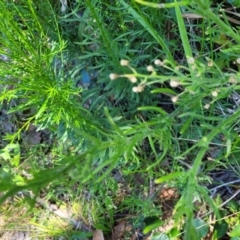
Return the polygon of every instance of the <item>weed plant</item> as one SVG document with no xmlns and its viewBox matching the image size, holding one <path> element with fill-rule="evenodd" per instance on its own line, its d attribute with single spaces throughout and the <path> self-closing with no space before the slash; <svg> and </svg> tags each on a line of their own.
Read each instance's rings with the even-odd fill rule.
<svg viewBox="0 0 240 240">
<path fill-rule="evenodd" d="M 0 5 L 1 10 L 0 33 L 0 87 L 1 125 L 0 178 L 1 204 L 11 197 L 21 196 L 22 205 L 27 201 L 32 206 L 42 198 L 48 203 L 53 202 L 57 205 L 71 205 L 72 210 L 89 228 L 85 231 L 92 232 L 93 228 L 103 230 L 108 236 L 119 218 L 130 219 L 134 230 L 140 228 L 146 236 L 151 233 L 151 239 L 219 239 L 227 235 L 234 239 L 240 238 L 238 218 L 239 210 L 237 185 L 239 181 L 239 88 L 240 50 L 239 1 L 218 2 L 205 0 L 177 1 L 161 3 L 138 0 L 100 1 L 68 1 L 66 6 L 63 1 L 13 1 L 1 0 Z M 63 227 L 62 231 L 48 231 L 48 235 L 57 235 L 76 236 L 84 240 L 92 234 Z M 166 223 L 171 219 L 172 225 L 166 230 Z M 222 188 L 227 188 L 228 193 L 220 192 Z M 167 189 L 173 193 L 169 197 L 166 193 Z M 165 211 L 166 202 L 171 208 Z"/>
</svg>

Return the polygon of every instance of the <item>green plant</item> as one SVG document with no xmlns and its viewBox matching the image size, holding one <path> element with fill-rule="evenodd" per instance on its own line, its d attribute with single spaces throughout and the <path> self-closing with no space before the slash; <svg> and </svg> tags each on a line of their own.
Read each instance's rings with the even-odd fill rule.
<svg viewBox="0 0 240 240">
<path fill-rule="evenodd" d="M 201 216 L 201 203 L 210 208 L 215 219 L 215 232 L 210 234 L 216 237 L 231 231 L 234 226 L 228 226 L 222 219 L 227 202 L 212 196 L 211 188 L 220 189 L 219 177 L 211 177 L 220 170 L 225 171 L 238 167 L 239 137 L 239 55 L 239 28 L 233 28 L 226 15 L 221 18 L 217 14 L 221 9 L 212 2 L 203 0 L 159 3 L 140 1 L 120 1 L 113 5 L 108 1 L 89 1 L 73 3 L 64 7 L 60 3 L 52 6 L 47 0 L 37 3 L 29 0 L 24 3 L 20 1 L 2 1 L 0 5 L 3 19 L 0 24 L 1 86 L 0 104 L 7 125 L 1 124 L 1 130 L 4 134 L 4 141 L 0 142 L 1 149 L 0 160 L 4 165 L 0 173 L 0 190 L 4 193 L 0 202 L 20 192 L 31 193 L 26 199 L 31 204 L 39 200 L 40 191 L 49 191 L 48 200 L 59 202 L 74 202 L 76 206 L 84 206 L 92 212 L 91 218 L 83 209 L 81 217 L 89 225 L 103 229 L 107 232 L 113 227 L 117 213 L 122 210 L 126 214 L 136 214 L 132 219 L 142 223 L 144 218 L 151 217 L 162 218 L 145 227 L 146 233 L 167 222 L 160 209 L 169 198 L 158 200 L 159 187 L 153 185 L 153 181 L 161 187 L 170 186 L 178 191 L 179 197 L 178 202 L 171 202 L 173 225 L 167 232 L 156 235 L 151 239 L 184 236 L 184 239 L 200 239 L 207 235 L 209 222 L 207 209 Z M 84 85 L 83 73 L 87 76 L 89 83 Z M 237 236 L 238 226 L 229 235 Z M 224 233 L 220 233 L 217 224 L 224 227 Z M 40 139 L 45 134 L 50 141 Z M 81 194 L 86 190 L 90 195 Z M 93 204 L 88 205 L 87 198 Z M 69 196 L 62 200 L 62 195 Z M 12 131 L 9 126 L 14 126 Z"/>
</svg>

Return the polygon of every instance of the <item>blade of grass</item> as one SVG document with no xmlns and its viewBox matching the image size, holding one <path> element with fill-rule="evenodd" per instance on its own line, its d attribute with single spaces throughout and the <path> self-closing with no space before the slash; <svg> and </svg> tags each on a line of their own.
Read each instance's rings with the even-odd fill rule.
<svg viewBox="0 0 240 240">
<path fill-rule="evenodd" d="M 190 4 L 189 3 L 189 1 L 184 1 L 172 3 L 156 3 L 148 2 L 140 0 L 134 0 L 137 2 L 143 5 L 149 6 L 155 8 L 171 8 L 177 6 L 181 6 Z"/>
<path fill-rule="evenodd" d="M 168 59 L 174 66 L 176 65 L 172 54 L 171 53 L 168 47 L 165 42 L 166 42 L 157 32 L 146 19 L 143 15 L 141 15 L 132 7 L 123 0 L 120 0 L 121 4 L 125 7 L 129 14 L 130 14 L 146 29 L 154 38 L 160 45 L 162 48 Z"/>
<path fill-rule="evenodd" d="M 93 1 L 87 0 L 86 3 L 87 7 L 89 8 L 91 13 L 93 17 L 96 21 L 96 23 L 101 33 L 101 37 L 102 35 L 103 42 L 108 52 L 116 66 L 119 66 L 119 61 L 116 55 L 116 53 L 118 53 L 119 52 L 117 46 L 113 40 L 112 38 L 111 40 L 110 34 L 103 25 L 103 22 L 97 12 L 97 9 L 94 3 L 96 2 L 96 0 L 93 4 Z"/>
<path fill-rule="evenodd" d="M 201 139 L 197 145 L 201 148 L 200 149 L 197 155 L 192 167 L 189 171 L 189 175 L 187 187 L 187 194 L 185 198 L 185 203 L 188 208 L 186 212 L 186 230 L 185 234 L 184 239 L 191 239 L 191 231 L 187 230 L 191 228 L 191 222 L 193 218 L 193 200 L 195 189 L 198 185 L 197 180 L 197 175 L 204 156 L 205 155 L 211 141 L 214 137 L 222 129 L 227 127 L 227 125 L 232 124 L 238 119 L 240 115 L 240 111 L 236 111 L 234 114 L 217 125 L 217 127 L 212 130 L 211 133 Z"/>
<path fill-rule="evenodd" d="M 223 32 L 227 35 L 231 37 L 236 41 L 239 42 L 240 40 L 240 35 L 234 32 L 232 27 L 226 24 L 214 13 L 210 7 L 210 5 L 209 1 L 196 0 L 192 1 L 195 2 L 196 6 L 198 6 L 201 10 L 203 14 L 213 21 L 220 27 L 222 28 L 222 32 Z"/>
<path fill-rule="evenodd" d="M 188 59 L 193 57 L 192 52 L 189 41 L 187 34 L 186 28 L 184 22 L 179 5 L 175 5 L 175 9 L 177 20 L 177 22 L 180 34 L 182 45 L 183 43 L 183 46 L 186 58 Z M 191 66 L 189 66 L 190 71 L 191 70 Z M 175 1 L 175 3 L 177 3 L 176 0 Z"/>
</svg>

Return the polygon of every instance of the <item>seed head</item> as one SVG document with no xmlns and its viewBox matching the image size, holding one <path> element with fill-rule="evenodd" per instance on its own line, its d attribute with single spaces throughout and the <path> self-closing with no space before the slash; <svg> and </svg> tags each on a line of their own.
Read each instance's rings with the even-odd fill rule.
<svg viewBox="0 0 240 240">
<path fill-rule="evenodd" d="M 154 69 L 152 65 L 148 65 L 150 66 L 147 66 L 147 71 L 152 72 L 154 71 Z"/>
<path fill-rule="evenodd" d="M 114 80 L 118 78 L 120 76 L 114 73 L 111 73 L 109 76 L 111 80 Z"/>
<path fill-rule="evenodd" d="M 208 66 L 211 67 L 213 66 L 213 64 L 212 60 L 209 60 L 208 62 Z"/>
<path fill-rule="evenodd" d="M 204 107 L 205 109 L 209 109 L 210 105 L 211 104 L 205 104 Z"/>
<path fill-rule="evenodd" d="M 218 92 L 215 90 L 216 91 L 212 91 L 212 93 L 211 93 L 213 97 L 217 97 L 218 96 Z"/>
<path fill-rule="evenodd" d="M 195 61 L 193 57 L 189 57 L 188 56 L 187 61 L 189 64 L 193 64 Z"/>
<path fill-rule="evenodd" d="M 163 62 L 158 59 L 157 58 L 154 62 L 155 65 L 158 66 L 163 66 L 165 64 Z"/>
<path fill-rule="evenodd" d="M 171 99 L 173 103 L 176 103 L 178 101 L 178 97 L 177 96 L 173 96 Z"/>
<path fill-rule="evenodd" d="M 139 85 L 137 86 L 132 88 L 132 91 L 135 92 L 142 92 L 144 90 L 144 86 L 143 85 Z"/>
<path fill-rule="evenodd" d="M 173 79 L 171 79 L 170 82 L 170 86 L 174 88 L 179 86 L 179 82 Z"/>
<path fill-rule="evenodd" d="M 130 61 L 122 59 L 120 62 L 120 65 L 123 66 L 128 66 L 129 62 Z"/>
<path fill-rule="evenodd" d="M 128 78 L 132 83 L 136 83 L 137 82 L 137 78 L 134 76 Z"/>
</svg>

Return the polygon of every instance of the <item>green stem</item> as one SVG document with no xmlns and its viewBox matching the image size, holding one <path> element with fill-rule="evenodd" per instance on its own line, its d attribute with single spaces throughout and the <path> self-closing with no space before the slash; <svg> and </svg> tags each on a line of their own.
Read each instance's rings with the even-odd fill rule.
<svg viewBox="0 0 240 240">
<path fill-rule="evenodd" d="M 218 26 L 222 28 L 223 32 L 227 35 L 228 35 L 234 39 L 235 41 L 240 42 L 240 36 L 233 31 L 231 27 L 226 24 L 217 16 L 212 11 L 209 6 L 210 5 L 205 3 L 201 0 L 195 0 L 195 4 L 196 3 L 198 7 L 200 7 L 205 16 L 206 16 L 214 21 Z"/>
<path fill-rule="evenodd" d="M 170 3 L 156 3 L 148 2 L 141 0 L 134 0 L 137 2 L 143 5 L 155 8 L 171 8 L 177 6 L 181 6 L 190 4 L 189 3 L 189 1 L 185 1 Z"/>
<path fill-rule="evenodd" d="M 202 139 L 198 144 L 201 148 L 197 155 L 192 167 L 189 173 L 188 179 L 188 183 L 186 192 L 187 192 L 186 198 L 186 202 L 185 203 L 188 208 L 186 212 L 187 217 L 186 222 L 187 225 L 186 230 L 185 239 L 190 239 L 188 234 L 191 234 L 191 223 L 193 216 L 193 195 L 195 191 L 195 187 L 198 185 L 197 182 L 197 176 L 199 169 L 200 166 L 202 162 L 202 158 L 203 158 L 208 148 L 210 143 L 214 137 L 215 136 L 225 127 L 230 124 L 234 123 L 240 116 L 240 109 L 227 119 L 225 119 L 220 123 L 212 130 L 208 136 L 202 138 Z"/>
</svg>

